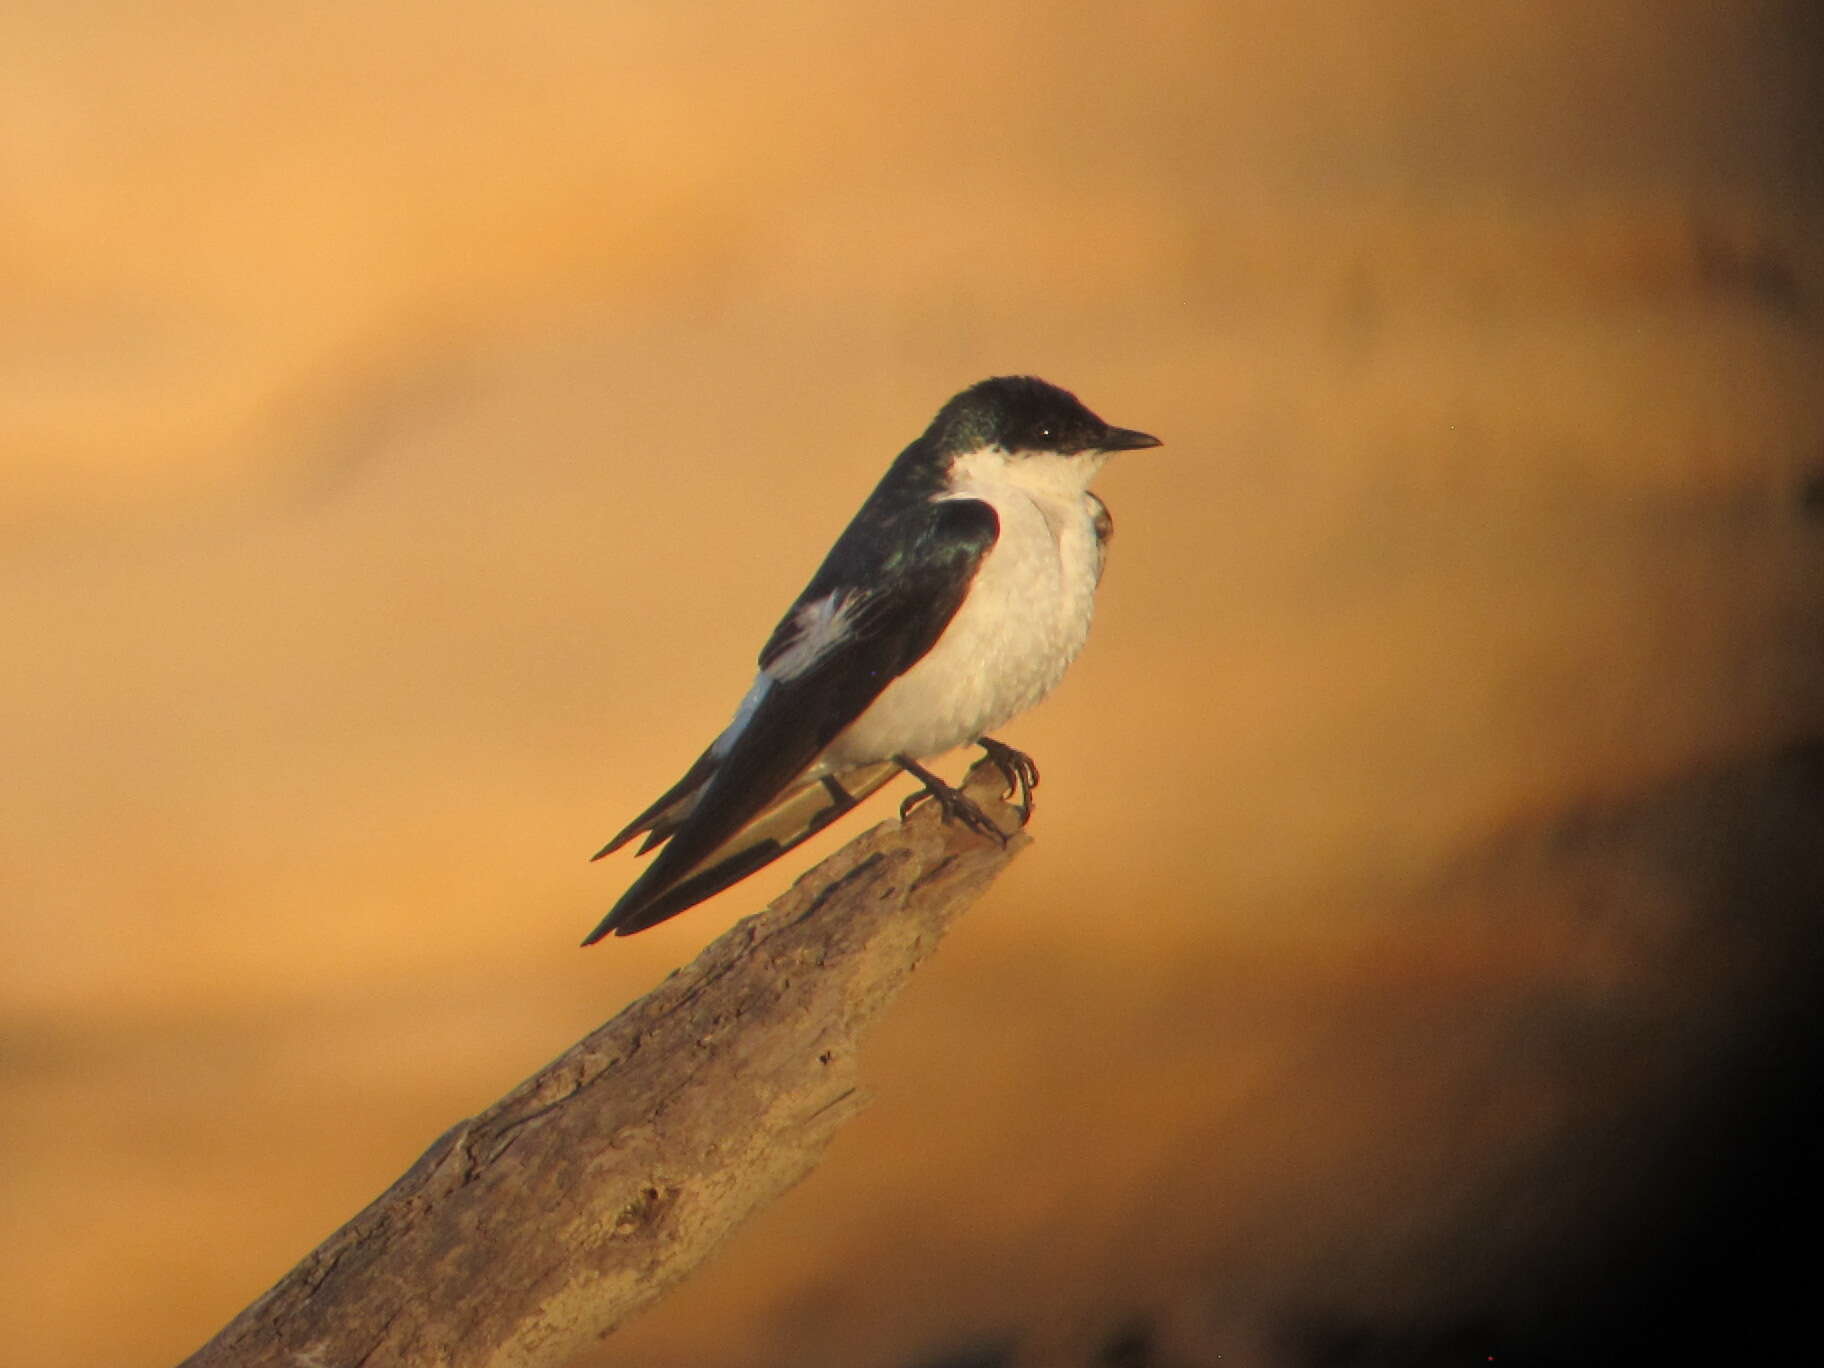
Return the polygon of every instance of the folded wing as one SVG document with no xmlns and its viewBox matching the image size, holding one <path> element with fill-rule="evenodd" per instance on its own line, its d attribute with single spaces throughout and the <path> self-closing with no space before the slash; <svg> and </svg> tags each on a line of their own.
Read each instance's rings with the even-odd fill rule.
<svg viewBox="0 0 1824 1368">
<path fill-rule="evenodd" d="M 927 654 L 966 597 L 977 568 L 998 537 L 1000 523 L 991 505 L 973 499 L 921 503 L 886 526 L 865 505 L 761 651 L 761 672 L 733 723 L 680 780 L 598 853 L 597 859 L 644 832 L 641 853 L 662 845 L 654 860 L 583 944 L 645 929 L 675 915 L 772 862 L 888 782 L 898 769 L 888 757 L 840 775 L 804 778 L 824 748 L 865 710 L 888 684 Z"/>
</svg>

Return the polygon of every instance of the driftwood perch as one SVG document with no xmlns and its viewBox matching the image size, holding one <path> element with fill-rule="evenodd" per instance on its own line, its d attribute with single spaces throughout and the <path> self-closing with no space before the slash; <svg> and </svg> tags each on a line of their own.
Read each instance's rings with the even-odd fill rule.
<svg viewBox="0 0 1824 1368">
<path fill-rule="evenodd" d="M 1004 848 L 940 819 L 934 803 L 907 822 L 884 821 L 824 861 L 766 910 L 739 923 L 668 979 L 482 1113 L 447 1131 L 391 1188 L 327 1240 L 186 1362 L 183 1368 L 360 1368 L 558 1365 L 655 1299 L 706 1257 L 742 1220 L 802 1179 L 818 1162 L 834 1132 L 866 1103 L 857 1081 L 856 1040 L 960 913 L 1029 839 L 1019 834 Z M 979 765 L 969 776 L 970 795 L 1009 829 L 1015 812 L 999 800 L 999 772 Z"/>
</svg>

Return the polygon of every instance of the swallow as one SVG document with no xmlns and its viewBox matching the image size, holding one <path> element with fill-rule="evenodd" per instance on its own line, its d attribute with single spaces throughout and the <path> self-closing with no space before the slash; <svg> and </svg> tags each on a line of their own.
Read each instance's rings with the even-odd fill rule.
<svg viewBox="0 0 1824 1368">
<path fill-rule="evenodd" d="M 924 785 L 900 809 L 934 799 L 945 816 L 1004 844 L 1009 836 L 974 802 L 922 763 L 966 744 L 980 745 L 1020 800 L 1022 826 L 1030 817 L 1038 770 L 1028 755 L 988 735 L 1050 693 L 1085 643 L 1113 525 L 1107 507 L 1087 486 L 1113 454 L 1159 446 L 1159 438 L 1105 423 L 1069 392 L 1032 376 L 985 379 L 946 402 L 926 430 L 895 459 L 760 650 L 757 674 L 727 726 L 679 779 L 592 857 L 598 860 L 642 836 L 637 854 L 660 852 L 582 944 L 649 929 L 754 873 L 844 815 L 903 771 Z"/>
</svg>

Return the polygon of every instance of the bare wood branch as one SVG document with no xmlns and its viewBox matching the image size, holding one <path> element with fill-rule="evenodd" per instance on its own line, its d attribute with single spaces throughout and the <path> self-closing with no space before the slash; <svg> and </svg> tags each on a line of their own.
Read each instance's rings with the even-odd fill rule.
<svg viewBox="0 0 1824 1368">
<path fill-rule="evenodd" d="M 940 818 L 928 803 L 909 822 L 882 822 L 813 869 L 770 908 L 737 924 L 671 977 L 478 1116 L 452 1127 L 407 1173 L 185 1362 L 184 1368 L 506 1367 L 558 1364 L 651 1302 L 706 1257 L 743 1219 L 802 1179 L 818 1162 L 834 1132 L 865 1105 L 856 1070 L 856 1040 L 960 914 L 1029 839 L 1020 833 L 1004 849 Z M 999 800 L 1000 775 L 982 764 L 969 774 L 970 795 L 1009 828 L 1014 812 Z"/>
</svg>

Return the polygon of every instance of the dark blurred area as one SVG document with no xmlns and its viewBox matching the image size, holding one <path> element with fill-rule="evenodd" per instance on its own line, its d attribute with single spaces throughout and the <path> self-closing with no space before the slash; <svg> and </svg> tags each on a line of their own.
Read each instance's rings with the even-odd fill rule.
<svg viewBox="0 0 1824 1368">
<path fill-rule="evenodd" d="M 1160 1368 L 1234 1361 L 1308 1366 L 1735 1362 L 1803 1342 L 1819 1263 L 1808 1242 L 1824 1207 L 1815 1158 L 1824 1029 L 1815 997 L 1824 870 L 1824 744 L 1814 741 L 1676 781 L 1629 802 L 1566 814 L 1479 848 L 1387 917 L 1403 926 L 1322 999 L 1327 1038 L 1287 1078 L 1268 1078 L 1246 1107 L 1215 1107 L 1187 1094 L 1169 1144 L 1112 1140 L 1109 1150 L 1157 1150 L 1154 1160 L 1128 1176 L 1120 1209 L 1090 1211 L 1060 1253 L 1056 1228 L 1015 1255 L 1024 1315 L 912 1363 L 921 1368 Z"/>
<path fill-rule="evenodd" d="M 220 4 L 196 13 L 23 2 L 0 13 L 0 615 L 13 648 L 0 679 L 0 1118 L 9 1364 L 175 1361 L 400 1173 L 452 1120 L 485 1106 L 892 803 L 699 910 L 621 945 L 575 950 L 634 868 L 585 858 L 685 765 L 734 708 L 766 633 L 881 469 L 950 393 L 990 373 L 1035 372 L 1168 445 L 1115 463 L 1098 483 L 1118 526 L 1091 645 L 1059 692 L 1008 735 L 1043 765 L 1036 840 L 876 1031 L 866 1065 L 876 1099 L 812 1178 L 742 1231 L 710 1266 L 584 1361 L 649 1367 L 1556 1364 L 1747 1358 L 1802 1324 L 1815 1278 L 1820 758 L 1824 724 L 1824 19 L 1812 3 L 1285 4 L 778 6 Z"/>
</svg>

